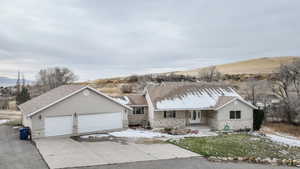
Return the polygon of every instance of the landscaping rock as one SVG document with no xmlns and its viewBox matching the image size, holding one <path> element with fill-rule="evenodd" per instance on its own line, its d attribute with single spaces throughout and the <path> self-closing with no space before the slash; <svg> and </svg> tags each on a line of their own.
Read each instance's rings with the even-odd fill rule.
<svg viewBox="0 0 300 169">
<path fill-rule="evenodd" d="M 216 162 L 221 162 L 221 160 L 216 157 L 212 156 L 211 155 L 208 159 L 209 161 Z"/>
<path fill-rule="evenodd" d="M 222 157 L 223 162 L 224 161 L 227 161 L 229 159 L 226 157 Z"/>
<path fill-rule="evenodd" d="M 255 163 L 261 163 L 262 159 L 259 157 L 257 157 L 255 161 L 257 162 Z"/>
<path fill-rule="evenodd" d="M 297 160 L 293 160 L 292 162 L 294 166 L 298 165 L 298 161 Z"/>
<path fill-rule="evenodd" d="M 250 159 L 247 157 L 242 157 L 243 159 L 243 161 L 248 161 Z"/>
<path fill-rule="evenodd" d="M 271 158 L 266 158 L 262 160 L 262 163 L 269 163 L 267 164 L 271 163 Z"/>
<path fill-rule="evenodd" d="M 277 161 L 279 161 L 275 158 L 273 158 L 270 162 L 270 164 L 275 165 L 277 165 Z"/>
<path fill-rule="evenodd" d="M 286 165 L 288 164 L 288 160 L 284 159 L 281 161 L 281 164 Z"/>
<path fill-rule="evenodd" d="M 254 157 L 250 157 L 249 160 L 251 162 L 256 162 L 256 158 Z"/>
</svg>

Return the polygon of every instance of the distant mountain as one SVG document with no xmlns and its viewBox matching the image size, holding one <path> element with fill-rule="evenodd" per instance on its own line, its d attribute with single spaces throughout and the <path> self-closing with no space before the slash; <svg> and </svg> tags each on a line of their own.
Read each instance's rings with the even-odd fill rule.
<svg viewBox="0 0 300 169">
<path fill-rule="evenodd" d="M 0 77 L 0 88 L 1 86 L 5 87 L 10 86 L 14 86 L 16 83 L 17 79 L 10 78 L 6 77 Z"/>
</svg>

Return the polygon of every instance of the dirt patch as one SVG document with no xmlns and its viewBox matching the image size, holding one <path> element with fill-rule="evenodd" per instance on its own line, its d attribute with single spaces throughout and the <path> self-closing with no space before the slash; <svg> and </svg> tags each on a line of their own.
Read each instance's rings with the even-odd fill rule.
<svg viewBox="0 0 300 169">
<path fill-rule="evenodd" d="M 154 139 L 150 138 L 152 139 L 146 138 L 142 138 L 135 140 L 135 143 L 138 144 L 165 144 L 166 142 L 162 140 L 156 139 Z"/>
<path fill-rule="evenodd" d="M 80 142 L 100 142 L 109 141 L 119 143 L 124 145 L 128 145 L 128 141 L 125 139 L 117 137 L 112 136 L 96 137 L 87 137 L 73 136 L 75 137 L 70 137 L 74 140 Z"/>
</svg>

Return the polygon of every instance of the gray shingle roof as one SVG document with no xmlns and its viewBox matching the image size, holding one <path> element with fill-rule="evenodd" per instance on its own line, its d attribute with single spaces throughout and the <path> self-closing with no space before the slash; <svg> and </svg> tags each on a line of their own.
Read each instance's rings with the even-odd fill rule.
<svg viewBox="0 0 300 169">
<path fill-rule="evenodd" d="M 199 109 L 216 109 L 234 100 L 234 99 L 238 99 L 244 101 L 240 95 L 236 92 L 228 85 L 212 84 L 206 83 L 165 83 L 161 85 L 148 86 L 147 90 L 151 100 L 155 109 L 160 110 L 168 110 Z"/>
<path fill-rule="evenodd" d="M 141 94 L 130 94 L 132 95 L 127 95 L 128 99 L 129 97 L 130 103 L 127 105 L 147 105 L 147 102 L 145 96 Z"/>
<path fill-rule="evenodd" d="M 146 99 L 144 95 L 140 94 L 128 94 L 130 95 L 120 96 L 116 96 L 112 97 L 115 98 L 113 99 L 123 104 L 125 104 L 129 106 L 146 106 L 148 105 Z"/>
<path fill-rule="evenodd" d="M 86 86 L 80 85 L 65 85 L 58 87 L 47 92 L 28 101 L 20 105 L 19 106 L 19 107 L 24 114 L 27 115 L 36 111 L 55 102 L 56 101 L 69 95 L 85 87 Z"/>
</svg>

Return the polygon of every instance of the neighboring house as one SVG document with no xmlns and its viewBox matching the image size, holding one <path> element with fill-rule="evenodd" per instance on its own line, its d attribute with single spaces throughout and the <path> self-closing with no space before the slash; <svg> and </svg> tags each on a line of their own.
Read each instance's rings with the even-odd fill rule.
<svg viewBox="0 0 300 169">
<path fill-rule="evenodd" d="M 15 99 L 12 97 L 0 96 L 0 110 L 3 109 L 10 109 L 10 102 L 11 102 Z"/>
<path fill-rule="evenodd" d="M 148 109 L 145 114 L 149 115 L 142 120 L 147 120 L 152 128 L 182 127 L 194 125 L 205 125 L 216 130 L 223 130 L 226 126 L 233 130 L 246 129 L 253 129 L 253 109 L 257 108 L 246 101 L 236 92 L 232 88 L 227 86 L 207 84 L 191 83 L 164 83 L 161 85 L 156 85 L 148 86 L 145 90 L 145 94 L 138 96 L 139 100 L 146 99 L 147 107 L 144 103 L 140 104 L 132 104 L 130 101 L 135 99 L 128 99 L 133 96 L 125 96 L 123 100 L 127 100 L 126 104 L 133 107 L 133 109 L 139 107 L 143 107 L 144 109 Z M 129 124 L 138 124 L 141 120 L 134 121 L 139 114 L 131 114 L 129 119 Z"/>
<path fill-rule="evenodd" d="M 127 113 L 133 110 L 131 108 L 116 101 L 110 97 L 88 86 L 74 85 L 64 85 L 49 91 L 22 104 L 18 107 L 22 112 L 22 121 L 23 125 L 31 128 L 33 138 L 66 135 L 75 135 L 100 131 L 108 131 L 117 130 L 128 127 Z"/>
</svg>

